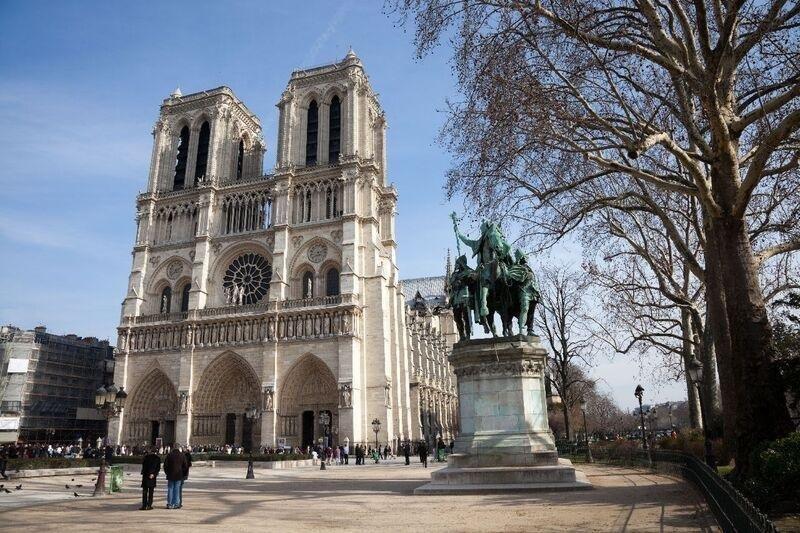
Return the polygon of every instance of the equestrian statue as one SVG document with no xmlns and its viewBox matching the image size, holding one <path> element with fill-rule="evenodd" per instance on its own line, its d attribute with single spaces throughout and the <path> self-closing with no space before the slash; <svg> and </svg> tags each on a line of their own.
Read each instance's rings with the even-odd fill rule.
<svg viewBox="0 0 800 533">
<path fill-rule="evenodd" d="M 533 335 L 533 321 L 536 304 L 541 300 L 535 276 L 523 252 L 517 248 L 513 254 L 498 225 L 488 221 L 482 221 L 480 238 L 473 240 L 459 233 L 456 213 L 452 214 L 459 256 L 449 280 L 449 300 L 461 340 L 469 339 L 472 334 L 472 315 L 475 322 L 483 326 L 485 332 L 498 337 L 493 319 L 496 312 L 499 316 L 502 326 L 502 336 L 513 336 L 513 318 L 517 319 L 520 334 Z M 469 267 L 467 257 L 461 254 L 460 242 L 469 246 L 477 260 L 477 268 Z"/>
</svg>

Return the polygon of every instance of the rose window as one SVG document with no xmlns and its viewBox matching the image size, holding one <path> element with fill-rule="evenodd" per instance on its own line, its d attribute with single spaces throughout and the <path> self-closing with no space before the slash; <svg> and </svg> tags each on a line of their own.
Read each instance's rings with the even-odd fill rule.
<svg viewBox="0 0 800 533">
<path fill-rule="evenodd" d="M 264 257 L 254 253 L 246 253 L 235 259 L 227 269 L 223 279 L 223 287 L 228 303 L 237 304 L 251 304 L 259 302 L 268 292 L 272 274 L 272 267 Z"/>
</svg>

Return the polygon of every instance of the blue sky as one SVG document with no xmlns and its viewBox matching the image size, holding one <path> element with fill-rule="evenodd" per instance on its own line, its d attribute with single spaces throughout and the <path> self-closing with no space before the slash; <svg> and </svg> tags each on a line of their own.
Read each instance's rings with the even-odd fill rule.
<svg viewBox="0 0 800 533">
<path fill-rule="evenodd" d="M 0 323 L 30 328 L 42 322 L 52 331 L 114 339 L 129 271 L 134 233 L 135 195 L 146 186 L 152 139 L 150 134 L 161 101 L 179 84 L 184 94 L 227 84 L 260 117 L 268 147 L 264 165 L 267 172 L 275 165 L 276 103 L 293 69 L 340 60 L 351 45 L 363 62 L 388 117 L 388 177 L 400 190 L 397 226 L 399 262 L 403 278 L 443 274 L 446 248 L 455 246 L 448 212 L 462 208 L 445 200 L 441 185 L 450 158 L 436 142 L 446 98 L 456 96 L 445 49 L 416 62 L 410 35 L 382 12 L 380 1 L 302 2 L 283 1 L 173 2 L 140 1 L 0 2 L 0 294 Z M 618 361 L 599 369 L 613 394 L 627 407 L 640 371 L 630 362 Z M 681 389 L 669 385 L 661 391 L 664 398 L 678 399 Z"/>
</svg>

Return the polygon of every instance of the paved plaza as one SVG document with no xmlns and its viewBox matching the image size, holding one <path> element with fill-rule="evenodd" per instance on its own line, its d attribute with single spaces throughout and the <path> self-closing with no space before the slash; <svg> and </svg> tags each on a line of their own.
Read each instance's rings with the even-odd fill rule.
<svg viewBox="0 0 800 533">
<path fill-rule="evenodd" d="M 184 508 L 179 510 L 165 510 L 165 482 L 160 478 L 153 511 L 137 511 L 140 501 L 139 477 L 134 473 L 125 476 L 124 492 L 105 498 L 91 498 L 91 476 L 44 478 L 5 482 L 12 491 L 9 495 L 0 489 L 0 529 L 4 531 L 99 531 L 112 525 L 115 532 L 128 531 L 391 531 L 717 531 L 717 527 L 697 492 L 683 480 L 636 470 L 596 465 L 581 465 L 595 488 L 587 491 L 508 495 L 462 496 L 413 496 L 413 489 L 428 481 L 432 467 L 426 470 L 416 463 L 406 468 L 399 460 L 377 465 L 330 467 L 324 472 L 313 466 L 289 470 L 256 470 L 256 480 L 245 480 L 243 467 L 194 468 L 184 490 Z M 23 490 L 13 490 L 21 481 Z"/>
</svg>

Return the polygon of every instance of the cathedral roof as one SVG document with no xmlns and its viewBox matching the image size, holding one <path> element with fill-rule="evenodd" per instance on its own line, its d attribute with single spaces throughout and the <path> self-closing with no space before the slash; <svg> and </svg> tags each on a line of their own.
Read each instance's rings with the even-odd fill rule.
<svg viewBox="0 0 800 533">
<path fill-rule="evenodd" d="M 443 307 L 446 303 L 446 297 L 444 291 L 446 276 L 432 276 L 430 277 L 425 277 L 401 280 L 400 284 L 406 300 L 407 305 L 413 305 L 418 294 L 425 300 L 426 305 L 432 308 L 437 307 Z"/>
</svg>

